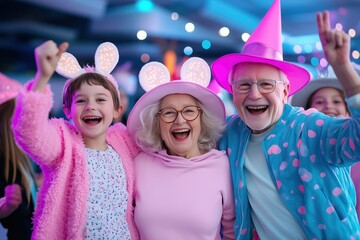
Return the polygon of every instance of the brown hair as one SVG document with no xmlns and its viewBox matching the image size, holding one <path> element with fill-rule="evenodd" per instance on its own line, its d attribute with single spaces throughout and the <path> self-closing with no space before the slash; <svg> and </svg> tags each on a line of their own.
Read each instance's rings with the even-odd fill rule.
<svg viewBox="0 0 360 240">
<path fill-rule="evenodd" d="M 7 182 L 14 183 L 16 179 L 17 175 L 17 171 L 20 172 L 21 178 L 21 184 L 25 190 L 28 201 L 30 203 L 30 184 L 25 174 L 27 173 L 34 177 L 34 173 L 32 165 L 30 160 L 24 152 L 16 145 L 11 127 L 11 121 L 15 107 L 15 98 L 14 98 L 7 101 L 0 105 L 0 137 L 1 135 L 0 144 L 0 150 L 4 156 L 4 166 L 5 172 L 0 174 L 5 174 L 5 178 Z M 10 180 L 10 176 L 12 177 Z"/>
<path fill-rule="evenodd" d="M 92 72 L 88 72 L 81 75 L 76 78 L 73 79 L 64 90 L 63 95 L 63 103 L 65 107 L 65 108 L 70 109 L 71 107 L 73 95 L 78 91 L 83 84 L 95 85 L 99 85 L 104 87 L 105 89 L 109 90 L 112 96 L 115 109 L 119 109 L 120 107 L 120 102 L 118 89 L 116 89 L 114 85 L 104 76 L 100 74 Z"/>
</svg>

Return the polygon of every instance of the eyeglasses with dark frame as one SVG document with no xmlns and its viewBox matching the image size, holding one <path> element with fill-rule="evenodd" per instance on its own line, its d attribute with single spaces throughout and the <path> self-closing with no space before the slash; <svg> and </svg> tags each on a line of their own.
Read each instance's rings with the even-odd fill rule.
<svg viewBox="0 0 360 240">
<path fill-rule="evenodd" d="M 171 123 L 175 121 L 177 119 L 178 115 L 179 111 L 180 112 L 182 117 L 187 121 L 192 121 L 196 119 L 200 114 L 201 111 L 202 113 L 202 109 L 200 107 L 193 105 L 189 105 L 191 106 L 187 106 L 180 110 L 176 110 L 175 108 L 169 107 L 164 108 L 159 110 L 157 113 L 160 116 L 161 120 L 167 123 Z"/>
<path fill-rule="evenodd" d="M 287 84 L 283 81 L 273 80 L 269 80 L 265 79 L 267 80 L 260 80 L 257 82 L 253 82 L 244 80 L 240 80 L 234 81 L 232 83 L 233 89 L 238 93 L 246 93 L 250 92 L 251 88 L 252 85 L 255 84 L 257 85 L 257 88 L 260 93 L 265 93 L 263 94 L 271 93 L 275 90 L 276 86 L 276 83 L 280 83 Z"/>
</svg>

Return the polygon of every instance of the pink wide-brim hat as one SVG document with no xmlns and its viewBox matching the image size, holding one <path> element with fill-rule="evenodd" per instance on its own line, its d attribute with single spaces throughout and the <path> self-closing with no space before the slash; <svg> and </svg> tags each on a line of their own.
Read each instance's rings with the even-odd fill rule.
<svg viewBox="0 0 360 240">
<path fill-rule="evenodd" d="M 22 87 L 22 85 L 18 82 L 17 81 L 12 79 L 1 73 L 0 74 L 0 105 L 11 99 L 16 98 L 19 93 L 19 92 Z"/>
<path fill-rule="evenodd" d="M 310 73 L 304 68 L 294 63 L 283 61 L 283 56 L 281 34 L 281 15 L 280 0 L 275 0 L 273 4 L 253 33 L 245 44 L 242 53 L 234 53 L 225 55 L 216 60 L 211 66 L 214 77 L 220 86 L 232 94 L 231 81 L 232 71 L 237 64 L 242 63 L 260 63 L 270 65 L 279 69 L 285 73 L 290 83 L 289 96 L 295 93 L 305 86 L 310 81 Z"/>
<path fill-rule="evenodd" d="M 290 87 L 289 96 L 297 92 L 301 89 L 307 84 L 310 79 L 310 75 L 308 71 L 301 67 L 294 64 L 283 61 L 279 61 L 240 53 L 232 53 L 219 58 L 212 65 L 212 72 L 216 80 L 220 86 L 232 94 L 232 90 L 230 82 L 232 80 L 230 79 L 232 71 L 235 66 L 240 63 L 244 63 L 248 62 L 253 63 L 261 63 L 270 65 L 275 67 L 279 69 L 285 73 L 290 83 Z"/>
<path fill-rule="evenodd" d="M 224 104 L 220 98 L 215 93 L 208 89 L 198 84 L 190 82 L 179 80 L 176 80 L 165 83 L 154 88 L 145 93 L 136 103 L 133 107 L 128 117 L 127 123 L 127 127 L 130 134 L 134 136 L 137 129 L 142 127 L 140 116 L 142 110 L 150 105 L 158 103 L 160 100 L 166 96 L 174 94 L 186 94 L 192 96 L 198 100 L 209 111 L 211 111 L 216 118 L 216 121 L 220 124 L 224 124 L 226 115 L 225 110 Z"/>
</svg>

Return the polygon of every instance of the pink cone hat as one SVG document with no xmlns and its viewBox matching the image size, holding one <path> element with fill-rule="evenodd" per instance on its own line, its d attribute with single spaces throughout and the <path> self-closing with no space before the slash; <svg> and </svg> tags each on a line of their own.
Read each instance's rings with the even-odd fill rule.
<svg viewBox="0 0 360 240">
<path fill-rule="evenodd" d="M 0 74 L 0 105 L 9 100 L 16 97 L 22 87 L 22 85 L 18 82 L 17 81 L 12 79 L 1 73 Z"/>
<path fill-rule="evenodd" d="M 244 62 L 261 63 L 271 65 L 283 71 L 290 81 L 290 89 L 289 96 L 295 93 L 305 86 L 310 79 L 310 75 L 307 70 L 293 63 L 283 61 L 281 18 L 281 11 L 280 0 L 275 0 L 273 4 L 255 30 L 245 44 L 242 53 L 234 53 L 225 55 L 216 60 L 212 65 L 212 71 L 215 78 L 220 86 L 229 92 L 232 93 L 230 78 L 233 67 L 238 64 Z"/>
</svg>

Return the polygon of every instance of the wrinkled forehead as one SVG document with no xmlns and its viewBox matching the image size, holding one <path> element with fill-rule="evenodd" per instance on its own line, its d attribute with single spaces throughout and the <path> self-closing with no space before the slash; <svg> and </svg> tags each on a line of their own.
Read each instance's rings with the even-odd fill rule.
<svg viewBox="0 0 360 240">
<path fill-rule="evenodd" d="M 238 64 L 233 67 L 232 72 L 232 81 L 242 79 L 258 80 L 263 79 L 281 80 L 284 79 L 285 75 L 280 69 L 268 64 L 260 63 L 244 62 Z"/>
<path fill-rule="evenodd" d="M 178 93 L 180 94 L 170 94 L 163 97 L 160 101 L 160 107 L 171 105 L 171 106 L 180 105 L 196 105 L 199 101 L 193 96 L 188 94 L 184 94 Z"/>
</svg>

